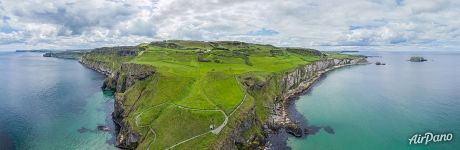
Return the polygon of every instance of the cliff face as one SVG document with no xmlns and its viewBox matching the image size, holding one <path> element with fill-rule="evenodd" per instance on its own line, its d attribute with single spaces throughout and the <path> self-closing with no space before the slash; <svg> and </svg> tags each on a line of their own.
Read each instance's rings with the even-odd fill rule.
<svg viewBox="0 0 460 150">
<path fill-rule="evenodd" d="M 137 80 L 143 80 L 147 78 L 153 74 L 154 72 L 153 68 L 151 66 L 138 64 L 127 63 L 121 65 L 119 70 L 111 74 L 104 82 L 103 88 L 108 90 L 112 90 L 118 92 L 118 93 L 122 93 L 127 89 L 133 85 L 134 85 Z"/>
<path fill-rule="evenodd" d="M 119 132 L 116 139 L 116 146 L 119 147 L 129 149 L 135 149 L 139 143 L 141 136 L 132 129 L 124 119 L 127 114 L 128 116 L 130 108 L 124 105 L 125 99 L 126 99 L 123 94 L 127 89 L 134 85 L 137 81 L 144 80 L 149 77 L 153 75 L 155 72 L 151 66 L 138 64 L 125 63 L 120 66 L 120 69 L 113 73 L 108 77 L 105 80 L 102 88 L 112 90 L 116 92 L 114 107 L 114 111 L 112 115 L 114 122 L 118 125 L 119 129 L 118 130 Z"/>
<path fill-rule="evenodd" d="M 109 47 L 97 48 L 85 53 L 81 54 L 81 56 L 79 60 L 79 62 L 89 68 L 97 71 L 107 76 L 111 76 L 114 72 L 120 68 L 121 64 L 128 62 L 136 57 L 138 53 L 138 49 L 135 48 L 137 47 L 129 46 L 122 46 L 118 47 Z"/>
<path fill-rule="evenodd" d="M 311 64 L 306 65 L 298 68 L 293 71 L 286 74 L 281 81 L 282 91 L 283 94 L 281 96 L 284 100 L 291 96 L 303 91 L 309 85 L 308 83 L 316 79 L 319 75 L 328 70 L 347 65 L 351 65 L 365 63 L 368 61 L 364 58 L 356 58 L 354 59 L 330 59 L 317 61 Z"/>
<path fill-rule="evenodd" d="M 135 149 L 139 143 L 140 138 L 140 134 L 135 132 L 128 124 L 124 119 L 124 118 L 130 110 L 124 104 L 125 98 L 123 94 L 126 90 L 133 86 L 137 81 L 144 80 L 151 76 L 155 73 L 154 69 L 150 66 L 146 65 L 138 64 L 127 63 L 121 64 L 119 68 L 115 70 L 110 68 L 107 62 L 99 61 L 92 59 L 87 59 L 86 60 L 84 56 L 79 62 L 89 68 L 99 72 L 107 76 L 102 87 L 103 89 L 107 90 L 111 90 L 115 92 L 114 112 L 112 114 L 113 121 L 116 123 L 117 127 L 118 134 L 116 138 L 116 146 L 121 148 L 130 149 Z"/>
<path fill-rule="evenodd" d="M 101 61 L 91 61 L 86 59 L 83 59 L 79 60 L 80 63 L 89 68 L 94 70 L 107 76 L 110 76 L 114 70 L 109 67 L 108 67 L 106 63 Z"/>
<path fill-rule="evenodd" d="M 276 129 L 281 128 L 285 128 L 287 132 L 297 137 L 303 136 L 303 131 L 296 123 L 291 121 L 288 115 L 287 107 L 289 107 L 289 102 L 290 98 L 296 96 L 302 92 L 307 89 L 324 73 L 330 70 L 341 67 L 349 65 L 365 64 L 368 63 L 366 59 L 362 57 L 350 59 L 330 59 L 318 61 L 311 64 L 300 67 L 292 71 L 285 74 L 280 81 L 281 90 L 281 94 L 277 98 L 272 109 L 272 114 L 269 119 L 269 123 Z"/>
</svg>

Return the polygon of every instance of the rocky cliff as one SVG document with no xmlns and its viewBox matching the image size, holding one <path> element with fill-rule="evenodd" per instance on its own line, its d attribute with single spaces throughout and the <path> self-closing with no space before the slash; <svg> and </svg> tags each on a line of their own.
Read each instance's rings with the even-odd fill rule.
<svg viewBox="0 0 460 150">
<path fill-rule="evenodd" d="M 317 61 L 311 64 L 306 65 L 298 68 L 293 71 L 286 74 L 281 81 L 282 89 L 282 93 L 281 98 L 286 99 L 291 96 L 297 94 L 307 88 L 308 88 L 310 82 L 317 79 L 316 78 L 320 75 L 326 71 L 339 67 L 347 65 L 352 65 L 356 64 L 367 63 L 366 58 L 357 58 L 353 59 L 329 59 Z"/>
<path fill-rule="evenodd" d="M 79 58 L 79 62 L 89 68 L 99 72 L 107 76 L 110 76 L 115 71 L 120 68 L 121 64 L 129 61 L 133 59 L 138 53 L 138 49 L 135 48 L 137 47 L 131 46 L 122 46 L 118 47 L 107 47 L 97 48 L 92 50 L 88 52 L 83 53 Z"/>
<path fill-rule="evenodd" d="M 120 66 L 120 69 L 113 73 L 105 79 L 104 83 L 102 88 L 109 90 L 115 91 L 115 95 L 114 111 L 112 114 L 113 120 L 117 125 L 119 133 L 116 138 L 116 146 L 122 148 L 131 149 L 135 149 L 139 143 L 140 138 L 140 134 L 135 132 L 128 124 L 124 118 L 129 112 L 131 108 L 125 105 L 124 103 L 126 99 L 123 93 L 129 88 L 134 85 L 137 81 L 144 80 L 149 77 L 153 75 L 155 72 L 151 66 L 139 64 L 125 63 Z"/>
<path fill-rule="evenodd" d="M 107 76 L 110 76 L 114 70 L 107 65 L 108 64 L 102 61 L 99 61 L 84 59 L 85 58 L 79 60 L 79 62 L 85 66 L 91 69 L 103 74 Z"/>
<path fill-rule="evenodd" d="M 113 73 L 111 73 L 109 77 L 105 79 L 103 86 L 103 89 L 115 91 L 119 93 L 122 93 L 128 88 L 135 84 L 135 82 L 139 80 L 143 80 L 150 76 L 154 73 L 154 71 L 152 67 L 147 65 L 128 63 L 127 63 L 120 65 L 120 69 Z M 102 71 L 105 68 L 101 68 Z"/>
<path fill-rule="evenodd" d="M 234 127 L 230 132 L 227 137 L 226 137 L 221 140 L 216 141 L 216 142 L 213 147 L 209 148 L 210 149 L 228 150 L 243 149 L 254 149 L 258 146 L 260 145 L 260 141 L 262 141 L 263 137 L 255 135 L 250 135 L 249 137 L 245 137 L 244 133 L 252 128 L 256 127 L 260 127 L 260 125 L 259 121 L 257 117 L 256 110 L 253 106 L 252 108 L 239 113 L 243 113 L 244 118 L 240 118 L 236 122 L 235 126 Z"/>
<path fill-rule="evenodd" d="M 281 78 L 280 82 L 281 90 L 281 94 L 276 98 L 274 106 L 275 106 L 272 110 L 272 114 L 269 120 L 269 124 L 276 129 L 281 128 L 285 128 L 287 132 L 297 137 L 301 137 L 303 134 L 302 129 L 294 122 L 289 119 L 287 110 L 289 106 L 289 102 L 290 98 L 294 97 L 306 90 L 324 73 L 333 69 L 349 65 L 366 64 L 369 62 L 363 57 L 356 57 L 358 58 L 336 59 L 329 59 L 317 61 L 311 64 L 299 67 L 290 72 L 288 72 Z"/>
<path fill-rule="evenodd" d="M 116 138 L 116 146 L 121 148 L 130 149 L 135 149 L 139 143 L 140 138 L 140 134 L 135 132 L 126 122 L 124 118 L 127 112 L 130 111 L 124 103 L 125 99 L 124 92 L 131 87 L 138 81 L 144 80 L 152 76 L 155 72 L 152 66 L 139 64 L 127 63 L 126 62 L 114 67 L 113 62 L 99 60 L 89 57 L 84 57 L 80 58 L 80 63 L 87 67 L 103 74 L 107 76 L 102 87 L 103 89 L 108 90 L 114 91 L 115 94 L 114 111 L 112 114 L 113 121 L 116 123 L 117 127 L 118 134 Z M 123 50 L 117 52 L 115 56 L 118 57 L 129 57 L 134 52 Z M 98 55 L 92 53 L 104 53 L 100 51 L 102 50 L 97 50 L 87 55 Z M 124 60 L 121 58 L 117 60 Z M 111 49 L 107 51 L 112 51 Z"/>
</svg>

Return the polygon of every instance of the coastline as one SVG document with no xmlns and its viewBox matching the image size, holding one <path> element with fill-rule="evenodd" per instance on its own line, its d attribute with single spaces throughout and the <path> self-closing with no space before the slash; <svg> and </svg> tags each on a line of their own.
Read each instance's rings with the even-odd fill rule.
<svg viewBox="0 0 460 150">
<path fill-rule="evenodd" d="M 313 77 L 308 80 L 302 82 L 295 88 L 284 95 L 278 106 L 274 108 L 275 114 L 281 114 L 281 116 L 272 114 L 272 118 L 274 118 L 273 123 L 274 124 L 269 131 L 265 130 L 266 135 L 267 135 L 264 149 L 291 149 L 287 144 L 288 137 L 293 136 L 299 138 L 305 138 L 318 132 L 321 128 L 325 128 L 327 130 L 332 130 L 329 132 L 335 132 L 328 127 L 309 126 L 306 118 L 296 110 L 296 102 L 300 96 L 305 94 L 309 91 L 321 80 L 326 78 L 327 73 L 339 69 L 360 65 L 364 65 L 371 64 L 364 58 L 365 62 L 361 62 L 353 64 L 346 64 L 334 66 L 321 71 L 315 72 Z"/>
<path fill-rule="evenodd" d="M 267 148 L 273 143 L 282 143 L 276 145 L 284 145 L 285 149 L 287 148 L 286 141 L 289 133 L 295 135 L 300 132 L 300 137 L 302 137 L 305 127 L 303 117 L 296 111 L 294 105 L 290 103 L 295 101 L 295 99 L 309 89 L 325 74 L 330 71 L 347 66 L 350 66 L 364 64 L 368 64 L 366 57 L 356 57 L 352 58 L 336 58 L 319 60 L 296 68 L 283 74 L 280 79 L 281 92 L 279 96 L 275 97 L 274 106 L 272 109 L 271 117 L 263 127 L 262 129 L 267 136 L 265 136 L 265 140 L 259 142 Z M 115 81 L 118 81 L 118 75 L 121 71 L 116 71 L 111 68 L 106 66 L 103 62 L 97 61 L 90 61 L 86 59 L 79 59 L 78 62 L 87 68 L 94 70 L 106 76 L 102 89 L 113 91 L 115 93 L 124 89 L 126 89 L 132 85 L 137 78 L 133 78 L 128 81 L 126 85 L 122 87 L 118 87 Z M 129 125 L 125 124 L 122 120 L 121 113 L 124 112 L 124 108 L 116 102 L 117 97 L 115 96 L 114 110 L 112 114 L 112 120 L 115 124 L 116 135 L 115 144 L 116 147 L 127 148 L 131 148 L 136 147 L 138 141 L 133 141 L 129 142 L 125 140 L 125 136 L 135 139 L 140 136 L 130 129 Z M 123 64 L 121 68 L 125 68 L 123 72 L 129 72 L 134 75 L 142 75 L 142 65 L 136 65 L 129 67 L 123 67 Z M 305 138 L 309 134 L 305 134 Z M 319 130 L 317 127 L 315 130 Z"/>
</svg>

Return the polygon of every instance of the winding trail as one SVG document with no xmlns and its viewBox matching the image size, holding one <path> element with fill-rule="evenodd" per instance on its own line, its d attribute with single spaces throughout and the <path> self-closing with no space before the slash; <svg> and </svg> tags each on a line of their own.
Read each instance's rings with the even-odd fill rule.
<svg viewBox="0 0 460 150">
<path fill-rule="evenodd" d="M 162 103 L 157 105 L 156 105 L 149 108 L 143 111 L 137 115 L 136 114 L 135 120 L 136 126 L 143 127 L 138 125 L 140 124 L 138 123 L 139 121 L 139 117 L 145 112 L 151 109 L 161 106 L 165 104 L 168 104 L 166 103 Z"/>
<path fill-rule="evenodd" d="M 139 117 L 145 112 L 151 109 L 155 108 L 159 106 L 161 106 L 165 104 L 168 104 L 166 103 L 163 103 L 159 104 L 155 106 L 153 106 L 145 110 L 138 114 L 135 118 L 135 122 L 136 126 L 144 128 L 144 127 L 148 127 L 149 128 L 149 132 L 150 132 L 154 135 L 154 139 L 150 142 L 147 148 L 147 150 L 151 150 L 150 149 L 151 144 L 155 142 L 157 137 L 157 135 L 155 131 L 148 125 L 139 125 Z"/>
<path fill-rule="evenodd" d="M 239 105 L 231 112 L 229 116 L 232 116 L 235 111 L 245 102 L 247 95 L 246 89 L 245 89 L 243 85 L 241 85 L 241 84 L 237 78 L 235 75 L 235 80 L 236 80 L 242 92 L 243 91 L 245 94 Z"/>
<path fill-rule="evenodd" d="M 165 104 L 170 104 L 179 108 L 188 110 L 197 111 L 202 111 L 221 112 L 224 116 L 224 122 L 216 128 L 198 135 L 192 137 L 181 141 L 176 143 L 170 147 L 166 148 L 167 150 L 172 149 L 179 145 L 195 139 L 205 135 L 209 133 L 212 133 L 216 135 L 220 133 L 222 130 L 227 124 L 230 116 L 232 116 L 241 105 L 245 102 L 247 97 L 247 93 L 245 89 L 241 84 L 236 76 L 235 75 L 235 79 L 239 86 L 242 92 L 243 91 L 244 92 L 244 96 L 241 101 L 232 111 L 228 116 L 223 110 L 219 109 L 207 109 L 193 108 L 176 104 L 177 103 L 164 103 L 154 106 L 143 111 L 136 116 L 135 119 L 136 126 L 141 127 L 149 127 L 149 131 L 154 135 L 154 140 L 150 142 L 147 149 L 150 150 L 150 148 L 151 144 L 155 142 L 157 136 L 153 129 L 149 126 L 139 126 L 139 117 L 145 112 L 149 110 Z M 215 108 L 220 108 L 211 101 L 209 101 L 209 98 L 206 99 L 217 107 Z"/>
<path fill-rule="evenodd" d="M 211 132 L 216 135 L 220 133 L 221 130 L 225 127 L 228 122 L 228 119 L 229 117 L 223 110 L 219 109 L 206 109 L 192 108 L 180 105 L 173 103 L 172 104 L 174 105 L 178 107 L 178 108 L 190 110 L 195 111 L 216 111 L 221 112 L 224 116 L 224 122 L 216 128 L 210 131 Z"/>
<path fill-rule="evenodd" d="M 228 122 L 228 116 L 226 115 L 224 111 L 220 110 L 223 114 L 225 118 L 224 117 L 224 122 L 218 127 L 210 131 L 212 132 L 212 133 L 216 135 L 220 133 L 221 130 L 225 127 Z"/>
<path fill-rule="evenodd" d="M 195 136 L 177 143 L 173 145 L 166 149 L 170 149 L 175 147 L 181 144 L 189 141 L 202 136 L 205 135 L 210 132 L 216 134 L 218 134 L 227 123 L 228 121 L 228 117 L 223 110 L 217 109 L 205 109 L 193 108 L 176 104 L 174 103 L 163 103 L 149 108 L 143 111 L 136 116 L 135 119 L 136 126 L 141 127 L 149 127 L 149 131 L 154 135 L 154 140 L 150 142 L 147 148 L 149 150 L 150 150 L 150 148 L 151 144 L 155 142 L 157 136 L 153 129 L 149 126 L 139 125 L 139 117 L 145 112 L 149 110 L 165 104 L 170 104 L 179 108 L 188 110 L 197 111 L 219 112 L 221 112 L 225 117 L 224 123 L 223 123 L 217 128 Z"/>
<path fill-rule="evenodd" d="M 165 149 L 168 150 L 169 150 L 179 145 L 194 139 L 207 134 L 212 131 L 208 131 L 208 132 L 203 133 L 195 136 L 191 138 L 184 140 L 173 145 L 168 148 Z"/>
<path fill-rule="evenodd" d="M 150 126 L 149 129 L 149 130 L 152 134 L 153 132 L 154 137 L 153 141 L 150 142 L 148 146 L 147 150 L 151 150 L 150 149 L 151 144 L 155 142 L 157 137 L 156 133 L 154 131 Z"/>
<path fill-rule="evenodd" d="M 217 135 L 218 134 L 219 134 L 221 130 L 225 127 L 228 122 L 228 117 L 233 115 L 234 112 L 246 101 L 247 93 L 246 91 L 241 84 L 236 76 L 235 75 L 235 79 L 238 84 L 240 87 L 240 88 L 245 94 L 240 103 L 230 114 L 230 115 L 227 116 L 223 110 L 219 110 L 225 115 L 225 119 L 223 123 L 218 127 L 217 128 L 207 132 L 201 134 L 190 138 L 177 143 L 173 145 L 168 148 L 166 148 L 167 150 L 172 149 L 177 146 L 184 143 L 202 136 L 205 135 L 210 132 Z"/>
</svg>

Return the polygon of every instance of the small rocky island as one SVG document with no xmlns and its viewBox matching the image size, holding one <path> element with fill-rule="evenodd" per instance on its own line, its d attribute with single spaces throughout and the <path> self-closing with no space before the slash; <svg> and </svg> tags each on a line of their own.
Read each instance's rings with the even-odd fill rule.
<svg viewBox="0 0 460 150">
<path fill-rule="evenodd" d="M 411 57 L 409 61 L 414 62 L 423 62 L 428 60 L 423 57 L 415 56 L 413 57 Z"/>
<path fill-rule="evenodd" d="M 379 65 L 387 65 L 385 63 L 381 62 L 377 62 L 374 64 Z"/>
</svg>

